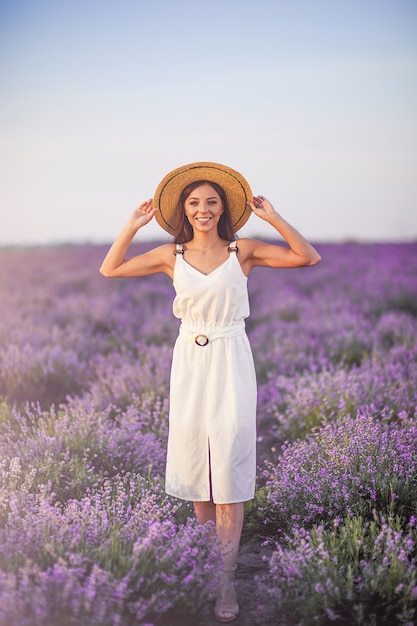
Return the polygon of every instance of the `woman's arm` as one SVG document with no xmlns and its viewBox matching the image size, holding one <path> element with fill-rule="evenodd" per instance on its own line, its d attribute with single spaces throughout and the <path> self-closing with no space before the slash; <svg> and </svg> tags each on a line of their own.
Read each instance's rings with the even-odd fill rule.
<svg viewBox="0 0 417 626">
<path fill-rule="evenodd" d="M 158 209 L 152 208 L 152 199 L 144 202 L 136 209 L 119 235 L 109 250 L 100 268 L 100 273 L 107 277 L 125 277 L 144 276 L 160 272 L 164 272 L 172 277 L 174 263 L 173 244 L 164 244 L 145 253 L 126 260 L 127 250 L 138 230 L 147 224 L 153 217 Z"/>
<path fill-rule="evenodd" d="M 244 248 L 245 250 L 244 259 L 241 260 L 245 273 L 249 273 L 251 268 L 257 266 L 265 266 L 279 268 L 297 267 L 315 265 L 322 259 L 315 249 L 301 234 L 276 212 L 270 202 L 262 196 L 256 196 L 253 203 L 248 203 L 256 215 L 271 225 L 284 239 L 288 245 L 288 248 L 284 246 L 269 244 L 252 240 L 245 240 Z"/>
</svg>

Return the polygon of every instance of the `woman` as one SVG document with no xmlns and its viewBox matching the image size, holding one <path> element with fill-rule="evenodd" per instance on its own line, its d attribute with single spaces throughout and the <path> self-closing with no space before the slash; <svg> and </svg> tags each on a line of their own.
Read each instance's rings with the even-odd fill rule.
<svg viewBox="0 0 417 626">
<path fill-rule="evenodd" d="M 216 620 L 223 622 L 233 621 L 239 612 L 233 578 L 243 523 L 244 502 L 253 498 L 255 489 L 256 401 L 256 381 L 252 355 L 243 322 L 249 314 L 247 278 L 253 268 L 258 266 L 285 268 L 313 265 L 321 261 L 318 252 L 275 211 L 270 202 L 263 196 L 253 196 L 246 180 L 231 168 L 215 163 L 193 163 L 170 172 L 160 183 L 153 198 L 143 202 L 133 214 L 107 254 L 100 270 L 107 277 L 137 277 L 164 271 L 172 279 L 176 293 L 173 308 L 174 315 L 181 320 L 180 332 L 175 345 L 171 373 L 169 432 L 165 489 L 171 495 L 193 501 L 198 523 L 214 522 L 222 551 L 223 563 L 215 609 Z M 128 247 L 137 231 L 155 217 L 160 225 L 174 236 L 174 243 L 167 243 L 130 259 L 126 258 Z M 286 240 L 287 246 L 275 245 L 246 238 L 235 242 L 235 233 L 247 220 L 252 212 L 270 225 Z"/>
</svg>

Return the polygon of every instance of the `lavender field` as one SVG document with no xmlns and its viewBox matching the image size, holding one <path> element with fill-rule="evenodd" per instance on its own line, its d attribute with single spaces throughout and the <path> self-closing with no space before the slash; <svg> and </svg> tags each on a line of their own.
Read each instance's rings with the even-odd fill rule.
<svg viewBox="0 0 417 626">
<path fill-rule="evenodd" d="M 190 505 L 166 496 L 163 489 L 171 352 L 179 324 L 170 312 L 174 292 L 168 277 L 108 280 L 97 272 L 107 248 L 88 246 L 0 250 L 0 626 L 155 626 L 198 625 L 216 583 L 217 547 L 208 528 L 196 526 Z M 250 540 L 269 545 L 268 571 L 253 582 L 254 625 L 413 625 L 417 624 L 417 244 L 350 244 L 316 246 L 324 259 L 317 267 L 288 270 L 255 269 L 249 281 L 252 316 L 246 321 L 258 374 L 258 487 L 255 501 L 247 504 L 243 544 Z"/>
</svg>

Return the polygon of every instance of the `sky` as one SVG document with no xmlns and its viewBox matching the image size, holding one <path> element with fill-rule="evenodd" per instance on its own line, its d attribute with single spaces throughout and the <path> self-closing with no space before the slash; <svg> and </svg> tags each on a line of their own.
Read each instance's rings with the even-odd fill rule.
<svg viewBox="0 0 417 626">
<path fill-rule="evenodd" d="M 312 241 L 409 241 L 417 238 L 417 0 L 70 0 L 1 0 L 0 5 L 0 246 L 111 242 L 140 202 L 151 197 L 163 176 L 176 167 L 196 161 L 212 161 L 228 165 L 244 174 L 255 194 L 264 194 L 284 217 Z M 253 215 L 239 236 L 276 237 L 272 228 Z M 169 238 L 153 221 L 137 234 L 138 239 L 165 240 Z"/>
</svg>

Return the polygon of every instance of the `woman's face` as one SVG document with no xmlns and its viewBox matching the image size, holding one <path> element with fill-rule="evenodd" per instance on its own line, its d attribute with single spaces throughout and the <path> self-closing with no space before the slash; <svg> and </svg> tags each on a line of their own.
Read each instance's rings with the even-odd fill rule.
<svg viewBox="0 0 417 626">
<path fill-rule="evenodd" d="M 212 186 L 207 183 L 198 187 L 193 190 L 185 201 L 184 206 L 187 217 L 194 231 L 209 232 L 214 228 L 217 230 L 217 225 L 219 221 L 220 217 L 224 210 L 220 196 Z"/>
</svg>

